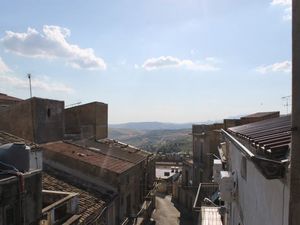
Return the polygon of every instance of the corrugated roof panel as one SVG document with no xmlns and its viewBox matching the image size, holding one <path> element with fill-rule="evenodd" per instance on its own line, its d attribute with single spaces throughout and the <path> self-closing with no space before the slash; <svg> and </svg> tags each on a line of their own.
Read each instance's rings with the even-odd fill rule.
<svg viewBox="0 0 300 225">
<path fill-rule="evenodd" d="M 244 140 L 249 142 L 253 147 L 257 149 L 257 154 L 263 154 L 268 157 L 277 159 L 286 157 L 289 147 L 291 140 L 291 117 L 290 115 L 284 116 L 277 118 L 270 119 L 258 122 L 248 124 L 240 126 L 234 127 L 228 129 L 229 132 Z"/>
</svg>

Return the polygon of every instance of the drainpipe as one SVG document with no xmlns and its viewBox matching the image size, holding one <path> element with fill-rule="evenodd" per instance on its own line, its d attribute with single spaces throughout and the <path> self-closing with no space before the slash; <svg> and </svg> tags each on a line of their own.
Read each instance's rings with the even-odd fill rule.
<svg viewBox="0 0 300 225">
<path fill-rule="evenodd" d="M 289 225 L 295 225 L 299 224 L 300 218 L 300 154 L 300 1 L 294 0 L 292 2 L 292 136 L 291 151 L 290 155 L 291 159 L 290 172 L 290 190 L 289 213 Z"/>
</svg>

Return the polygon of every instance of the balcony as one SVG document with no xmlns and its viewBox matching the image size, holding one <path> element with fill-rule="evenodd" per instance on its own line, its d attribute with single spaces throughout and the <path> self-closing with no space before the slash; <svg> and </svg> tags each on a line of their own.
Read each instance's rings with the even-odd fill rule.
<svg viewBox="0 0 300 225">
<path fill-rule="evenodd" d="M 196 197 L 194 202 L 193 209 L 193 213 L 196 214 L 197 225 L 221 225 L 223 224 L 222 220 L 222 216 L 220 212 L 223 207 L 221 207 L 222 203 L 219 200 L 218 184 L 216 183 L 200 183 L 198 189 Z"/>
</svg>

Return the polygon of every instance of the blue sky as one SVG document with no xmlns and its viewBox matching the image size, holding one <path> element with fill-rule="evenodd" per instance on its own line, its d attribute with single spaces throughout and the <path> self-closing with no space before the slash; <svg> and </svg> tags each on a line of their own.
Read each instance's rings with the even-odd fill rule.
<svg viewBox="0 0 300 225">
<path fill-rule="evenodd" d="M 33 96 L 64 100 L 66 105 L 78 102 L 102 101 L 109 104 L 109 123 L 137 121 L 191 122 L 222 119 L 227 117 L 260 111 L 279 110 L 286 113 L 281 97 L 291 94 L 291 0 L 158 0 L 144 1 L 140 0 L 102 1 L 64 1 L 60 0 L 42 1 L 11 1 L 2 1 L 0 11 L 0 92 L 26 99 L 29 95 L 27 73 L 32 73 Z"/>
</svg>

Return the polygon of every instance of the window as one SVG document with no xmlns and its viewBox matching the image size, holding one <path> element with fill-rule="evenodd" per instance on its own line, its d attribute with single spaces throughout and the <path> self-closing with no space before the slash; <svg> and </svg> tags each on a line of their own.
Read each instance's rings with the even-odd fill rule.
<svg viewBox="0 0 300 225">
<path fill-rule="evenodd" d="M 170 176 L 170 172 L 164 172 L 164 176 Z"/>
<path fill-rule="evenodd" d="M 47 110 L 47 113 L 48 119 L 51 115 L 51 109 L 49 107 Z"/>
</svg>

